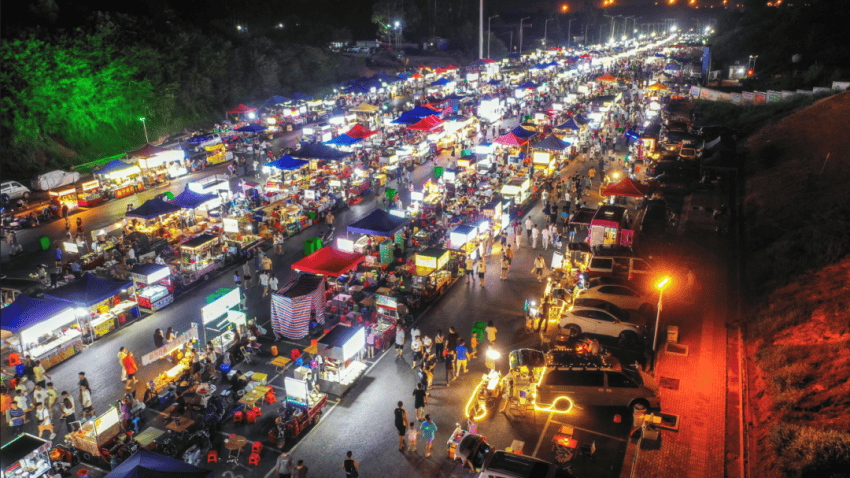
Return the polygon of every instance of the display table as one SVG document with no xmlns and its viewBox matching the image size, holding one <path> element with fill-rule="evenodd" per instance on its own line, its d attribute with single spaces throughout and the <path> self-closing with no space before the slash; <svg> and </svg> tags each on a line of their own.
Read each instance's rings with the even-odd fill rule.
<svg viewBox="0 0 850 478">
<path fill-rule="evenodd" d="M 338 374 L 333 375 L 329 373 L 322 374 L 331 379 L 325 379 L 320 376 L 318 381 L 319 389 L 321 392 L 340 397 L 345 393 L 366 370 L 366 364 L 359 361 L 353 360 Z"/>
<path fill-rule="evenodd" d="M 147 448 L 157 439 L 161 436 L 167 432 L 153 427 L 151 427 L 134 436 L 135 441 L 139 443 L 143 448 Z"/>
<path fill-rule="evenodd" d="M 42 345 L 31 348 L 27 352 L 33 359 L 41 361 L 44 368 L 48 369 L 54 366 L 72 356 L 77 352 L 77 347 L 82 346 L 82 333 L 75 329 L 69 329 L 59 337 Z"/>
</svg>

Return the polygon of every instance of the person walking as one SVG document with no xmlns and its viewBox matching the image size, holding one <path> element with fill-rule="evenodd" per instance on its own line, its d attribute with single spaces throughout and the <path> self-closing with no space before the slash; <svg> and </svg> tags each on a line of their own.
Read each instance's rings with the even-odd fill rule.
<svg viewBox="0 0 850 478">
<path fill-rule="evenodd" d="M 526 219 L 525 224 L 525 228 L 528 240 L 530 241 L 532 237 L 532 229 L 534 226 L 534 224 L 529 215 Z M 519 243 L 518 246 L 519 248 Z"/>
<path fill-rule="evenodd" d="M 43 431 L 49 431 L 50 433 L 49 439 L 51 440 L 56 437 L 56 435 L 52 421 L 50 412 L 42 401 L 35 404 L 36 408 L 36 418 L 38 422 L 37 431 L 38 429 L 38 437 L 41 438 Z"/>
<path fill-rule="evenodd" d="M 35 385 L 44 388 L 46 387 L 46 379 L 52 379 L 50 375 L 48 375 L 42 365 L 40 360 L 36 360 L 34 365 L 33 370 Z"/>
<path fill-rule="evenodd" d="M 25 422 L 25 412 L 19 406 L 17 402 L 13 400 L 10 404 L 10 408 L 5 411 L 7 423 L 12 431 L 14 436 L 17 436 L 23 433 L 23 429 Z"/>
<path fill-rule="evenodd" d="M 416 368 L 418 362 L 422 361 L 423 355 L 422 342 L 418 336 L 412 336 L 411 344 L 412 358 L 412 364 L 411 368 L 414 369 Z"/>
<path fill-rule="evenodd" d="M 474 282 L 474 270 L 475 264 L 471 256 L 467 255 L 464 265 L 465 265 L 465 269 L 467 280 L 468 285 L 470 281 Z"/>
<path fill-rule="evenodd" d="M 407 431 L 407 440 L 408 444 L 407 451 L 410 452 L 410 451 L 417 452 L 417 443 L 419 434 L 419 430 L 415 427 L 415 422 L 410 422 Z"/>
<path fill-rule="evenodd" d="M 492 320 L 490 320 L 485 328 L 485 332 L 487 336 L 488 341 L 491 347 L 495 346 L 497 330 Z"/>
<path fill-rule="evenodd" d="M 423 384 L 421 382 L 417 384 L 416 389 L 413 390 L 412 395 L 414 398 L 414 404 L 416 416 L 419 421 L 423 421 L 425 415 L 425 411 L 427 392 L 424 388 Z"/>
<path fill-rule="evenodd" d="M 397 354 L 397 358 L 402 357 L 403 353 L 403 349 L 405 341 L 405 334 L 404 329 L 401 325 L 397 325 L 396 329 L 396 333 L 395 346 Z"/>
<path fill-rule="evenodd" d="M 260 283 L 263 288 L 263 293 L 262 297 L 266 297 L 268 295 L 269 291 L 269 281 L 270 279 L 268 274 L 264 269 L 260 274 L 259 279 L 260 277 Z"/>
<path fill-rule="evenodd" d="M 533 249 L 537 248 L 538 239 L 540 235 L 540 231 L 537 225 L 535 224 L 534 223 L 532 230 L 532 245 Z"/>
<path fill-rule="evenodd" d="M 246 289 L 251 287 L 251 261 L 249 258 L 242 266 L 242 275 Z"/>
<path fill-rule="evenodd" d="M 506 280 L 509 267 L 510 267 L 510 263 L 506 255 L 503 255 L 501 261 L 501 269 L 500 280 Z"/>
<path fill-rule="evenodd" d="M 343 469 L 345 472 L 347 478 L 355 478 L 359 477 L 359 466 L 356 460 L 353 459 L 353 455 L 352 451 L 347 451 L 346 458 L 343 462 Z"/>
<path fill-rule="evenodd" d="M 91 396 L 91 393 L 86 385 L 80 385 L 80 398 L 82 409 L 82 418 L 86 418 L 88 416 L 94 417 L 95 413 Z"/>
<path fill-rule="evenodd" d="M 453 351 L 455 350 L 459 339 L 459 335 L 456 332 L 455 328 L 452 326 L 450 326 L 449 333 L 446 338 L 446 346 L 448 350 Z"/>
<path fill-rule="evenodd" d="M 286 452 L 282 452 L 280 456 L 277 459 L 276 464 L 276 468 L 279 478 L 291 478 L 294 466 L 294 462 L 292 456 Z"/>
<path fill-rule="evenodd" d="M 60 403 L 61 417 L 65 422 L 68 433 L 73 433 L 76 429 L 74 422 L 76 422 L 75 409 L 73 400 L 67 392 L 62 392 L 62 397 Z"/>
<path fill-rule="evenodd" d="M 238 271 L 238 270 L 234 272 L 234 281 L 236 288 L 242 289 L 242 279 Z"/>
<path fill-rule="evenodd" d="M 442 361 L 444 352 L 445 344 L 445 338 L 443 334 L 441 329 L 438 329 L 437 333 L 435 336 L 434 340 L 435 354 L 438 361 Z"/>
<path fill-rule="evenodd" d="M 399 451 L 404 451 L 404 446 L 406 427 L 408 422 L 407 413 L 403 406 L 403 401 L 397 401 L 397 407 L 394 411 L 394 423 L 399 435 Z"/>
<path fill-rule="evenodd" d="M 271 292 L 275 292 L 278 290 L 279 282 L 274 272 L 271 272 L 269 276 L 269 288 Z"/>
<path fill-rule="evenodd" d="M 536 275 L 539 282 L 543 280 L 542 279 L 543 271 L 545 267 L 545 261 L 543 255 L 539 255 L 534 261 L 534 272 Z"/>
<path fill-rule="evenodd" d="M 445 358 L 446 387 L 450 386 L 451 381 L 453 381 L 455 377 L 455 352 L 452 350 L 447 350 Z"/>
<path fill-rule="evenodd" d="M 126 390 L 132 390 L 132 385 L 136 385 L 138 381 L 135 377 L 136 372 L 138 371 L 138 367 L 135 361 L 132 351 L 128 351 L 126 355 L 122 360 L 122 363 L 126 372 L 127 378 L 126 383 L 127 381 Z"/>
<path fill-rule="evenodd" d="M 426 440 L 427 444 L 425 457 L 431 457 L 431 451 L 436 432 L 438 428 L 433 422 L 429 414 L 426 414 L 424 422 L 420 425 L 420 429 L 422 433 L 422 437 Z"/>
<path fill-rule="evenodd" d="M 456 349 L 457 358 L 456 359 L 457 364 L 456 367 L 456 375 L 455 380 L 459 376 L 461 372 L 462 367 L 465 374 L 467 372 L 468 352 L 463 339 L 460 340 Z"/>
<path fill-rule="evenodd" d="M 482 255 L 478 262 L 478 274 L 480 286 L 484 288 L 484 279 L 487 267 L 485 257 Z"/>
<path fill-rule="evenodd" d="M 123 383 L 127 381 L 127 375 L 126 368 L 124 365 L 124 359 L 127 355 L 126 347 L 122 346 L 119 351 L 117 355 L 118 360 L 121 367 L 122 375 L 121 379 Z"/>
<path fill-rule="evenodd" d="M 294 478 L 307 478 L 308 474 L 308 467 L 305 465 L 303 460 L 298 460 L 296 468 L 294 470 Z"/>
<path fill-rule="evenodd" d="M 548 250 L 550 235 L 549 228 L 545 226 L 544 226 L 541 233 L 542 241 L 542 246 L 544 250 Z"/>
</svg>

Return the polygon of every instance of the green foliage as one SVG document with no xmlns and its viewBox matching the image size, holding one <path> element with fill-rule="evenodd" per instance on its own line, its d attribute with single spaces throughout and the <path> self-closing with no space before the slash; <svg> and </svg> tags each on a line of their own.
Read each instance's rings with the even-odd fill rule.
<svg viewBox="0 0 850 478">
<path fill-rule="evenodd" d="M 797 95 L 782 101 L 759 105 L 736 105 L 729 103 L 704 100 L 696 100 L 698 111 L 698 125 L 712 125 L 721 124 L 739 129 L 746 135 L 754 131 L 768 121 L 775 121 L 789 114 L 802 107 L 808 106 L 818 100 L 837 93 L 835 90 L 831 92 L 808 96 L 804 95 Z"/>
<path fill-rule="evenodd" d="M 785 476 L 792 477 L 821 477 L 846 476 L 846 472 L 850 467 L 850 434 L 832 430 L 819 430 L 814 428 L 784 423 L 777 423 L 771 430 L 768 437 L 770 445 L 776 453 Z"/>
</svg>

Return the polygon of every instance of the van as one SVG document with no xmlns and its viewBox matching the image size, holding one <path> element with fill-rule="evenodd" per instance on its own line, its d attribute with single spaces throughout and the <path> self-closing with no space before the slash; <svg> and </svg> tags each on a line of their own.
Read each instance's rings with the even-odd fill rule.
<svg viewBox="0 0 850 478">
<path fill-rule="evenodd" d="M 0 183 L 0 195 L 8 196 L 9 201 L 21 198 L 28 199 L 31 193 L 30 189 L 15 181 L 8 181 Z"/>
<path fill-rule="evenodd" d="M 575 404 L 586 406 L 627 407 L 634 409 L 637 404 L 649 408 L 660 408 L 659 387 L 652 376 L 636 368 L 618 366 L 610 368 L 555 367 L 546 369 L 537 387 L 536 402 L 540 407 L 555 406 L 559 398 L 566 397 Z"/>
<path fill-rule="evenodd" d="M 643 282 L 653 279 L 653 267 L 645 259 L 635 256 L 631 248 L 625 247 L 597 247 L 592 249 L 592 253 L 587 266 L 588 277 L 617 277 L 637 282 Z"/>
<path fill-rule="evenodd" d="M 498 450 L 487 443 L 485 438 L 477 434 L 465 434 L 455 449 L 454 458 L 463 461 L 464 467 L 468 463 L 476 470 L 481 470 L 477 478 L 575 478 L 568 470 L 562 469 L 548 462 L 530 456 Z"/>
</svg>

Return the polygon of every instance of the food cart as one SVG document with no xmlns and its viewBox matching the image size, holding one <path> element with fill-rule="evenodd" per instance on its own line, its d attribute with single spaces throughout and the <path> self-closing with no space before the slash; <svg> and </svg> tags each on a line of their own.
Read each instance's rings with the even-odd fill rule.
<svg viewBox="0 0 850 478">
<path fill-rule="evenodd" d="M 109 190 L 117 198 L 122 198 L 144 189 L 142 181 L 140 180 L 141 170 L 137 165 L 132 165 L 116 159 L 104 165 L 101 169 L 93 172 L 100 179 L 102 189 Z"/>
<path fill-rule="evenodd" d="M 281 415 L 276 418 L 277 430 L 277 447 L 283 448 L 285 441 L 294 439 L 312 425 L 317 423 L 327 402 L 327 395 L 313 390 L 303 377 L 285 377 L 284 383 L 286 394 L 286 406 L 281 409 Z"/>
<path fill-rule="evenodd" d="M 502 196 L 509 199 L 519 208 L 524 207 L 531 198 L 531 179 L 523 177 L 512 177 L 507 183 L 502 186 L 501 191 Z"/>
<path fill-rule="evenodd" d="M 150 264 L 140 264 L 133 267 L 130 272 L 134 283 L 134 287 L 136 292 L 135 297 L 139 306 L 152 312 L 160 309 L 172 303 L 173 299 L 174 286 L 171 280 L 171 270 L 168 266 L 149 263 Z"/>
<path fill-rule="evenodd" d="M 628 231 L 630 219 L 628 211 L 625 207 L 610 205 L 604 205 L 597 210 L 590 223 L 589 244 L 592 247 L 599 245 L 621 245 L 623 239 L 631 236 L 624 233 Z"/>
<path fill-rule="evenodd" d="M 51 442 L 24 432 L 1 447 L 0 452 L 3 464 L 3 476 L 11 478 L 38 478 L 51 472 L 52 466 L 49 454 L 51 447 Z"/>
<path fill-rule="evenodd" d="M 394 343 L 397 324 L 404 324 L 405 318 L 400 316 L 399 311 L 399 305 L 395 297 L 376 294 L 375 298 L 376 314 L 376 320 L 373 326 L 376 338 L 380 340 L 382 346 L 387 347 Z"/>
<path fill-rule="evenodd" d="M 78 196 L 76 187 L 73 185 L 61 188 L 54 190 L 50 190 L 48 194 L 52 203 L 58 207 L 61 212 L 62 206 L 67 206 L 68 210 L 71 211 L 75 210 L 78 206 Z"/>
<path fill-rule="evenodd" d="M 141 367 L 146 367 L 158 360 L 167 357 L 175 357 L 175 353 L 188 344 L 200 340 L 199 331 L 199 325 L 196 323 L 192 323 L 190 328 L 185 332 L 179 333 L 175 339 L 141 357 L 139 362 Z M 153 389 L 156 394 L 162 392 L 163 404 L 168 398 L 168 393 L 167 389 L 185 373 L 190 369 L 191 363 L 191 356 L 184 356 L 179 360 L 173 366 L 153 379 L 154 385 Z"/>
<path fill-rule="evenodd" d="M 217 249 L 220 243 L 219 237 L 211 234 L 202 234 L 185 242 L 180 245 L 180 255 L 179 264 L 183 285 L 188 285 L 200 279 L 209 280 L 210 273 L 221 268 L 223 264 L 223 260 Z"/>
<path fill-rule="evenodd" d="M 304 228 L 308 217 L 303 215 L 303 211 L 301 206 L 297 204 L 293 204 L 280 208 L 277 212 L 281 226 L 281 231 L 285 233 L 286 236 L 291 236 L 296 234 Z"/>
<path fill-rule="evenodd" d="M 4 340 L 3 348 L 23 356 L 28 353 L 34 360 L 40 360 L 44 369 L 49 369 L 77 353 L 83 345 L 83 335 L 77 312 L 71 304 L 51 299 L 36 299 L 20 294 L 14 302 L 2 310 L 2 331 L 12 334 Z"/>
<path fill-rule="evenodd" d="M 96 180 L 82 182 L 77 188 L 77 205 L 83 207 L 92 207 L 103 202 L 104 198 L 100 188 L 100 183 Z"/>
<path fill-rule="evenodd" d="M 553 155 L 548 152 L 535 151 L 532 156 L 532 162 L 535 174 L 542 174 L 543 177 L 547 178 L 555 172 L 557 161 Z"/>
<path fill-rule="evenodd" d="M 450 250 L 435 248 L 429 248 L 415 254 L 414 260 L 415 272 L 413 276 L 413 288 L 423 290 L 426 297 L 440 294 L 447 288 L 451 281 L 451 272 L 446 270 L 451 254 Z"/>
<path fill-rule="evenodd" d="M 350 327 L 342 325 L 337 325 L 326 334 L 318 340 L 318 352 L 324 359 L 324 364 L 318 378 L 319 389 L 325 393 L 336 396 L 341 397 L 366 370 L 366 365 L 360 361 L 361 354 L 365 346 L 365 327 Z"/>
<path fill-rule="evenodd" d="M 448 248 L 459 252 L 464 256 L 469 256 L 474 260 L 478 260 L 478 245 L 477 241 L 479 230 L 478 226 L 468 225 L 458 225 L 449 232 L 449 241 Z"/>
<path fill-rule="evenodd" d="M 118 408 L 112 405 L 102 415 L 83 423 L 80 429 L 65 436 L 66 442 L 80 454 L 80 458 L 86 461 L 92 461 L 99 457 L 111 466 L 111 459 L 113 455 L 129 456 L 130 452 L 129 448 L 122 445 L 128 440 L 129 432 L 122 432 L 120 425 L 120 416 Z"/>
<path fill-rule="evenodd" d="M 209 303 L 201 308 L 201 312 L 203 324 L 203 341 L 212 342 L 217 354 L 224 355 L 235 345 L 236 336 L 233 327 L 247 327 L 247 318 L 245 313 L 237 310 L 242 300 L 241 289 L 237 287 L 230 290 L 225 289 L 221 290 L 222 294 L 214 294 L 207 298 Z"/>
<path fill-rule="evenodd" d="M 230 159 L 233 157 L 233 153 L 227 150 L 223 143 L 205 147 L 206 153 L 206 161 L 208 165 L 213 165 L 220 164 Z"/>
</svg>

